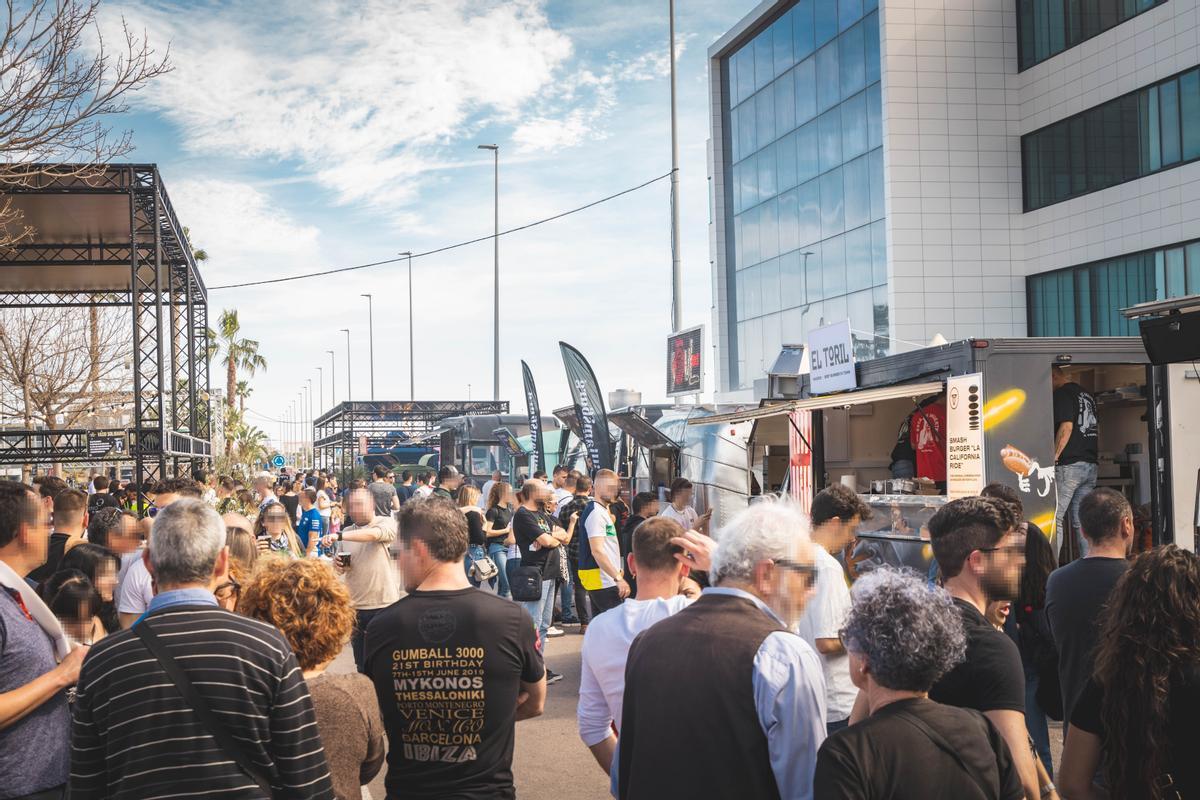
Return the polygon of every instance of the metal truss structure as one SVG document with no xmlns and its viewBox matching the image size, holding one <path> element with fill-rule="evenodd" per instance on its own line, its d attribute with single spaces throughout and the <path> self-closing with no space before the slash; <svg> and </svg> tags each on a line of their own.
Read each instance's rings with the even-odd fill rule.
<svg viewBox="0 0 1200 800">
<path fill-rule="evenodd" d="M 0 463 L 78 462 L 132 459 L 138 484 L 148 483 L 204 465 L 211 459 L 208 348 L 208 309 L 206 288 L 155 165 L 40 165 L 12 183 L 0 182 L 0 191 L 33 230 L 32 238 L 0 250 L 0 308 L 66 307 L 71 308 L 117 307 L 131 309 L 133 426 L 128 430 L 0 431 Z"/>
<path fill-rule="evenodd" d="M 451 417 L 473 415 L 500 415 L 509 413 L 508 401 L 348 401 L 339 404 L 314 420 L 314 456 L 316 468 L 332 472 L 344 482 L 351 477 L 364 436 L 368 451 L 373 448 L 388 448 L 407 442 L 417 443 L 436 430 L 440 420 Z"/>
</svg>

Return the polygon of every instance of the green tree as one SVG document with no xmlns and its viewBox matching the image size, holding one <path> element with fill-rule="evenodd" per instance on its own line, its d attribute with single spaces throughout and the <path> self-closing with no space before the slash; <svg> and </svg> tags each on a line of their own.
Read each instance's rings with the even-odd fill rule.
<svg viewBox="0 0 1200 800">
<path fill-rule="evenodd" d="M 253 390 L 248 380 L 238 380 L 235 391 L 238 399 L 239 409 L 239 413 L 244 416 L 245 412 L 245 400 L 252 394 Z"/>
<path fill-rule="evenodd" d="M 241 337 L 241 329 L 237 310 L 225 309 L 221 314 L 219 322 L 219 332 L 209 332 L 211 341 L 217 342 L 215 353 L 223 353 L 222 363 L 226 369 L 226 404 L 228 409 L 235 410 L 235 399 L 238 393 L 238 377 L 239 371 L 249 376 L 267 368 L 267 361 L 259 352 L 259 341 Z M 227 427 L 226 436 L 226 450 L 228 454 L 232 445 L 233 428 Z"/>
</svg>

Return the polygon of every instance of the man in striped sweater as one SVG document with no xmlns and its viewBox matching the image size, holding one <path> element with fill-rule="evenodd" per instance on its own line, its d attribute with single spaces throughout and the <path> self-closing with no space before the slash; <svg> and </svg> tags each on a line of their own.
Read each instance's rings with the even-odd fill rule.
<svg viewBox="0 0 1200 800">
<path fill-rule="evenodd" d="M 78 685 L 71 745 L 70 797 L 150 800 L 157 798 L 267 798 L 259 780 L 270 783 L 273 797 L 333 799 L 331 779 L 307 687 L 286 639 L 273 627 L 219 609 L 213 591 L 229 581 L 229 559 L 224 526 L 216 512 L 201 500 L 183 499 L 161 510 L 153 524 L 145 560 L 159 592 L 133 627 L 99 641 L 85 660 Z M 229 753 L 216 739 L 139 636 L 136 628 L 146 625 L 180 668 L 218 723 L 227 730 L 240 754 Z M 245 772 L 238 761 L 253 765 Z"/>
</svg>

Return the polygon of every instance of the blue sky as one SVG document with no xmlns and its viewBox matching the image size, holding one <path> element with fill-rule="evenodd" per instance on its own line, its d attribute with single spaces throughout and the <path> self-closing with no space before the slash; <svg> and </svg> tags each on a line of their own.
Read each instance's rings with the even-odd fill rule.
<svg viewBox="0 0 1200 800">
<path fill-rule="evenodd" d="M 668 171 L 670 164 L 666 0 L 359 2 L 279 3 L 267 16 L 261 3 L 230 1 L 206 3 L 139 2 L 104 5 L 107 25 L 125 19 L 161 47 L 170 42 L 174 71 L 131 98 L 131 112 L 116 123 L 135 132 L 132 160 L 157 162 L 179 217 L 211 257 L 203 272 L 209 287 L 389 258 L 404 250 L 419 252 L 492 232 L 492 157 L 475 145 L 495 142 L 501 146 L 501 228 L 516 226 L 599 198 Z M 501 395 L 521 412 L 519 359 L 533 368 L 544 409 L 570 401 L 556 341 L 572 342 L 590 359 L 604 389 L 637 388 L 651 401 L 664 399 L 664 339 L 670 327 L 669 184 L 666 180 L 601 207 L 501 240 Z M 259 339 L 270 369 L 253 379 L 252 409 L 275 418 L 325 366 L 324 403 L 331 404 L 327 349 L 337 351 L 338 399 L 346 399 L 345 337 L 338 329 L 351 328 L 353 397 L 369 395 L 365 291 L 375 294 L 375 398 L 408 396 L 406 267 L 399 265 L 251 289 L 209 291 L 211 314 L 237 306 L 246 335 Z M 417 398 L 464 399 L 491 397 L 492 246 L 487 242 L 414 261 Z M 678 4 L 682 244 L 685 325 L 711 324 L 706 147 L 708 132 L 707 46 L 754 6 L 750 1 L 695 0 Z M 273 438 L 279 426 L 258 420 Z"/>
</svg>

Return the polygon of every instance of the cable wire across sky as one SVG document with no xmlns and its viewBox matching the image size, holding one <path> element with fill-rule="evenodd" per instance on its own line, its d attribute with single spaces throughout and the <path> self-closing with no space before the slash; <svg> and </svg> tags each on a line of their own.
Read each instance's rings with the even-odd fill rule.
<svg viewBox="0 0 1200 800">
<path fill-rule="evenodd" d="M 639 190 L 670 177 L 675 170 L 672 170 L 642 183 L 575 208 L 538 220 L 494 234 L 487 235 L 411 255 L 413 259 L 430 256 L 532 228 L 581 212 Z M 208 287 L 209 291 L 242 288 L 283 283 L 330 275 L 401 262 L 410 256 L 399 256 L 392 258 L 361 264 L 290 276 Z"/>
</svg>

